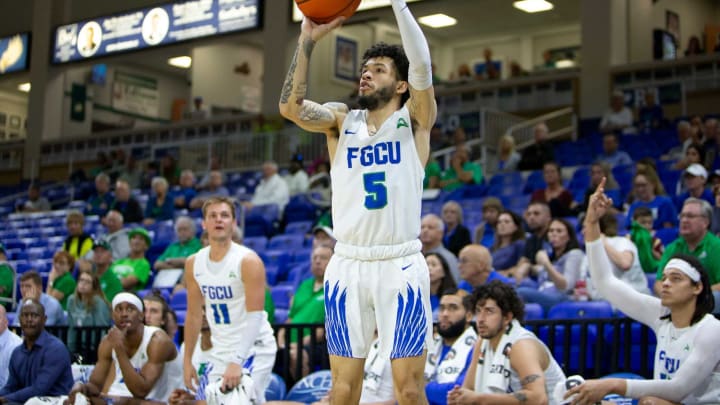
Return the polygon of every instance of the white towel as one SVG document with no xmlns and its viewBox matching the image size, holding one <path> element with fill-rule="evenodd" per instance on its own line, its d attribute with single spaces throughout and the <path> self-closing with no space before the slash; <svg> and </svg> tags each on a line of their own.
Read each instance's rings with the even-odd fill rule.
<svg viewBox="0 0 720 405">
<path fill-rule="evenodd" d="M 254 393 L 254 383 L 248 374 L 243 374 L 240 385 L 231 391 L 224 393 L 221 391 L 222 379 L 220 379 L 207 385 L 205 389 L 205 396 L 207 405 L 253 405 L 257 402 L 253 399 Z"/>
<path fill-rule="evenodd" d="M 443 359 L 439 361 L 440 357 L 442 353 L 443 343 L 442 337 L 438 336 L 434 338 L 433 344 L 428 353 L 428 359 L 425 366 L 424 375 L 426 382 L 448 383 L 455 382 L 464 369 L 468 358 L 471 354 L 475 343 L 477 339 L 477 335 L 472 327 L 468 327 L 458 339 L 453 344 L 451 348 Z"/>
<path fill-rule="evenodd" d="M 368 358 L 367 356 L 363 383 L 364 388 L 372 392 L 377 392 L 380 386 L 382 379 L 390 377 L 383 375 L 388 359 L 381 358 L 379 355 L 379 341 L 377 338 L 372 344 L 368 353 Z"/>
<path fill-rule="evenodd" d="M 493 351 L 489 344 L 488 339 L 483 341 L 481 347 L 481 354 L 478 361 L 475 379 L 475 391 L 482 393 L 507 393 L 510 386 L 511 367 L 508 351 L 512 345 L 510 338 L 510 333 L 513 328 L 522 328 L 517 320 L 513 320 L 509 326 L 507 331 L 503 334 L 497 346 L 498 352 Z"/>
</svg>

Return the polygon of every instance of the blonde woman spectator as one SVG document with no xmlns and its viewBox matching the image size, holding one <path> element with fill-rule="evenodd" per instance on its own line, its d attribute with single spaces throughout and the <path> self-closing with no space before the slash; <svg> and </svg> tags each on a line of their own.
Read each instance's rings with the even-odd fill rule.
<svg viewBox="0 0 720 405">
<path fill-rule="evenodd" d="M 519 162 L 521 158 L 520 154 L 516 150 L 516 146 L 514 138 L 510 135 L 506 134 L 501 136 L 498 143 L 498 163 L 497 172 L 511 172 L 516 171 Z"/>
</svg>

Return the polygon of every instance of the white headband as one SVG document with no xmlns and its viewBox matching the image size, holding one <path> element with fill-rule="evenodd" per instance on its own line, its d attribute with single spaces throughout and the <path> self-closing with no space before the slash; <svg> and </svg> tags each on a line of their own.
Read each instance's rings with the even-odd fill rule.
<svg viewBox="0 0 720 405">
<path fill-rule="evenodd" d="M 112 305 L 113 311 L 116 306 L 122 303 L 128 303 L 135 306 L 139 311 L 143 312 L 144 310 L 143 304 L 141 300 L 135 295 L 130 293 L 125 292 L 121 292 L 114 297 L 112 301 Z"/>
<path fill-rule="evenodd" d="M 696 268 L 691 265 L 686 261 L 678 258 L 673 258 L 665 266 L 664 270 L 671 268 L 676 269 L 684 273 L 694 282 L 699 282 L 701 278 L 700 274 Z"/>
</svg>

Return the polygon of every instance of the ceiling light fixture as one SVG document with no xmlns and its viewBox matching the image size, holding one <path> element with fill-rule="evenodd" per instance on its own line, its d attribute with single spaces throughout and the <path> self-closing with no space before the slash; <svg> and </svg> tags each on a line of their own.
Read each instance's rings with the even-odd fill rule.
<svg viewBox="0 0 720 405">
<path fill-rule="evenodd" d="M 457 21 L 456 19 L 447 15 L 440 13 L 417 18 L 421 24 L 434 28 L 441 28 L 456 25 Z"/>
<path fill-rule="evenodd" d="M 514 7 L 528 13 L 533 13 L 546 11 L 554 9 L 554 5 L 548 1 L 544 0 L 522 0 L 520 1 L 515 1 L 513 4 Z"/>
<path fill-rule="evenodd" d="M 173 57 L 168 59 L 168 64 L 172 66 L 184 69 L 187 69 L 191 67 L 192 63 L 192 58 L 189 56 L 179 56 L 177 57 Z"/>
<path fill-rule="evenodd" d="M 31 88 L 31 84 L 30 82 L 26 82 L 18 85 L 18 90 L 26 93 L 30 92 Z"/>
</svg>

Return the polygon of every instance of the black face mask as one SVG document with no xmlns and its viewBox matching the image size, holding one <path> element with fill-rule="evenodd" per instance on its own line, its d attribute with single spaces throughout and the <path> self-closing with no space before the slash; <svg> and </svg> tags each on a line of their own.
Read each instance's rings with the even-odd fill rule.
<svg viewBox="0 0 720 405">
<path fill-rule="evenodd" d="M 384 88 L 379 89 L 375 94 L 369 95 L 360 95 L 358 99 L 358 104 L 362 109 L 366 109 L 371 111 L 376 109 L 382 105 L 386 104 L 391 100 L 393 96 L 393 89 L 389 86 Z"/>
<path fill-rule="evenodd" d="M 459 337 L 464 332 L 467 327 L 465 318 L 464 318 L 452 324 L 448 327 L 444 329 L 441 327 L 438 328 L 438 332 L 441 337 L 448 339 L 453 339 Z"/>
</svg>

